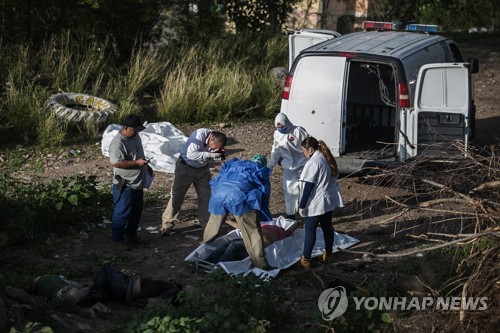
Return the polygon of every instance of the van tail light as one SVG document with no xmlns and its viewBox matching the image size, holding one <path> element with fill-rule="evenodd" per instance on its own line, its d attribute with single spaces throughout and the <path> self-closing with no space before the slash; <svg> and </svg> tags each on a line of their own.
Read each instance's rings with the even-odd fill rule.
<svg viewBox="0 0 500 333">
<path fill-rule="evenodd" d="M 407 84 L 405 83 L 398 83 L 398 93 L 399 107 L 401 108 L 406 107 L 410 107 L 409 93 Z"/>
<path fill-rule="evenodd" d="M 285 82 L 281 97 L 284 99 L 288 100 L 289 98 L 293 75 L 288 75 L 285 80 Z"/>
<path fill-rule="evenodd" d="M 339 56 L 349 58 L 354 58 L 356 57 L 356 53 L 348 52 L 341 52 L 340 51 Z"/>
</svg>

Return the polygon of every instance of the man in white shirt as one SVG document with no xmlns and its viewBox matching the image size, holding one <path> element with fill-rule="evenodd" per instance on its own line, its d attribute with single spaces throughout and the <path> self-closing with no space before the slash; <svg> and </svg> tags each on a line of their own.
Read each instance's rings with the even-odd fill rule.
<svg viewBox="0 0 500 333">
<path fill-rule="evenodd" d="M 180 151 L 180 156 L 176 163 L 173 183 L 171 191 L 171 197 L 165 210 L 162 216 L 161 234 L 164 236 L 170 235 L 177 219 L 185 196 L 190 186 L 194 184 L 198 198 L 198 217 L 200 223 L 204 228 L 209 219 L 208 204 L 211 193 L 211 189 L 209 183 L 211 179 L 210 169 L 208 163 L 212 159 L 225 159 L 225 152 L 224 148 L 227 142 L 227 138 L 224 133 L 206 128 L 194 130 Z"/>
</svg>

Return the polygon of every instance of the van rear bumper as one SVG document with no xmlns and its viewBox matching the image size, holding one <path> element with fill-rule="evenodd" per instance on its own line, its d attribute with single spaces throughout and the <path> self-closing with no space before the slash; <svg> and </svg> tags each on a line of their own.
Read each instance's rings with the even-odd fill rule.
<svg viewBox="0 0 500 333">
<path fill-rule="evenodd" d="M 349 174 L 360 172 L 365 172 L 371 169 L 376 168 L 383 168 L 399 166 L 401 162 L 395 160 L 395 158 L 391 158 L 375 160 L 360 159 L 356 158 L 348 157 L 335 157 L 337 164 L 340 173 L 344 175 Z"/>
</svg>

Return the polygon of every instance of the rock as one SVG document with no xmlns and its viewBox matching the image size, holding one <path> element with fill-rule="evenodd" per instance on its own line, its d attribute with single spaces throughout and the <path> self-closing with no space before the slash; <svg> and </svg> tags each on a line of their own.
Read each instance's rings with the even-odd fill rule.
<svg viewBox="0 0 500 333">
<path fill-rule="evenodd" d="M 103 304 L 99 302 L 96 302 L 91 308 L 97 316 L 98 315 L 110 314 L 111 312 L 108 307 L 107 307 Z"/>
<path fill-rule="evenodd" d="M 79 316 L 74 314 L 64 313 L 55 313 L 50 316 L 56 323 L 60 327 L 64 329 L 63 332 L 73 332 L 77 333 L 82 332 L 88 332 L 92 330 L 90 325 L 90 321 Z"/>
<path fill-rule="evenodd" d="M 269 72 L 269 74 L 277 85 L 283 86 L 287 75 L 288 75 L 288 71 L 286 68 L 282 67 L 274 67 L 276 68 L 272 68 Z"/>
<path fill-rule="evenodd" d="M 6 294 L 12 299 L 16 301 L 24 304 L 33 305 L 35 304 L 34 298 L 25 291 L 22 289 L 8 286 L 5 290 Z"/>
</svg>

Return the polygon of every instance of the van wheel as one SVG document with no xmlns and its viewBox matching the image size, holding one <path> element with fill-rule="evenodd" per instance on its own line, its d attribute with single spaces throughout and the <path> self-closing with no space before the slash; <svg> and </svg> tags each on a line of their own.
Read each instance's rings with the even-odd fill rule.
<svg viewBox="0 0 500 333">
<path fill-rule="evenodd" d="M 100 126 L 105 124 L 109 116 L 117 111 L 117 106 L 108 100 L 91 95 L 75 93 L 60 93 L 50 97 L 45 103 L 45 109 L 53 114 L 59 119 L 74 123 L 94 122 Z"/>
<path fill-rule="evenodd" d="M 269 73 L 272 78 L 277 85 L 284 86 L 285 81 L 287 74 L 288 76 L 288 71 L 286 68 L 282 67 L 275 67 L 270 70 Z"/>
</svg>

